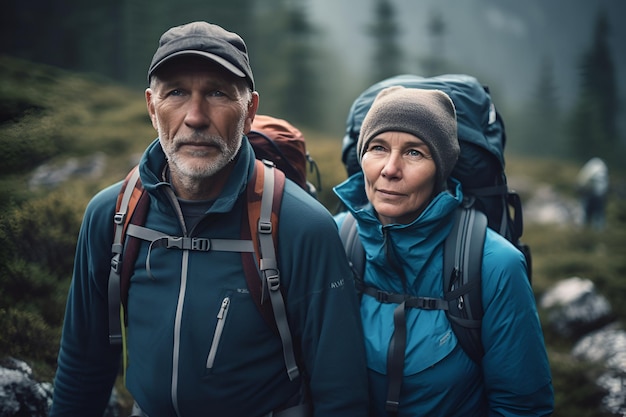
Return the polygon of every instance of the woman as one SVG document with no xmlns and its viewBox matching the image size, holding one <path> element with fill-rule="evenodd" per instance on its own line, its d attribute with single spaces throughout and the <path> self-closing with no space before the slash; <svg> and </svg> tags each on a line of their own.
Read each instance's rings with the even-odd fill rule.
<svg viewBox="0 0 626 417">
<path fill-rule="evenodd" d="M 449 97 L 441 91 L 415 89 L 393 86 L 380 92 L 364 119 L 357 144 L 357 153 L 362 170 L 335 188 L 335 192 L 357 220 L 359 235 L 367 254 L 363 285 L 387 292 L 442 299 L 443 244 L 453 225 L 455 211 L 463 198 L 460 184 L 449 176 L 459 156 L 455 108 Z M 482 297 L 484 313 L 482 324 L 482 342 L 485 353 L 479 365 L 462 350 L 443 310 L 406 309 L 405 316 L 407 334 L 402 382 L 397 409 L 397 416 L 534 416 L 551 415 L 553 408 L 553 393 L 550 370 L 533 293 L 527 278 L 524 257 L 515 247 L 495 232 L 487 229 L 482 264 Z M 361 315 L 365 333 L 372 416 L 394 415 L 394 404 L 388 404 L 388 353 L 393 342 L 395 304 L 382 302 L 364 292 L 361 301 Z M 339 215 L 335 218 L 340 225 L 344 217 Z M 447 183 L 454 183 L 454 189 L 448 190 Z"/>
</svg>

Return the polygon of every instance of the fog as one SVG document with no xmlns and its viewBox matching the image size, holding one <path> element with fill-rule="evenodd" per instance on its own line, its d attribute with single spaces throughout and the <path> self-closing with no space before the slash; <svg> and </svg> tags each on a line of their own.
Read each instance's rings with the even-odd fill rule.
<svg viewBox="0 0 626 417">
<path fill-rule="evenodd" d="M 618 0 L 393 0 L 398 23 L 402 32 L 401 42 L 406 54 L 406 72 L 420 73 L 418 59 L 427 55 L 430 49 L 426 24 L 432 13 L 440 13 L 446 25 L 441 54 L 445 59 L 459 65 L 460 71 L 471 72 L 487 83 L 508 102 L 515 105 L 527 99 L 530 91 L 536 86 L 543 60 L 548 59 L 553 68 L 559 91 L 559 97 L 564 107 L 568 107 L 578 92 L 578 68 L 582 53 L 590 47 L 597 11 L 603 6 L 608 13 L 611 29 L 610 41 L 622 102 L 626 94 L 626 26 L 622 23 L 626 15 L 626 1 Z M 373 18 L 374 0 L 314 0 L 309 3 L 310 17 L 348 72 L 361 73 L 370 63 L 369 57 L 371 40 L 365 31 Z"/>
</svg>

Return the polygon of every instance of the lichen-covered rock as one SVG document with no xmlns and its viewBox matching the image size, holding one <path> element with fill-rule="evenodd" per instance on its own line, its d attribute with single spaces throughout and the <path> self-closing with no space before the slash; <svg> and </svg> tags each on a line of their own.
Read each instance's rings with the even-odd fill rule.
<svg viewBox="0 0 626 417">
<path fill-rule="evenodd" d="M 52 403 L 53 393 L 53 385 L 49 382 L 40 382 L 33 379 L 33 373 L 31 367 L 23 361 L 9 357 L 0 360 L 0 417 L 47 417 Z M 103 417 L 121 417 L 119 399 L 116 390 L 113 389 L 110 400 Z"/>
<path fill-rule="evenodd" d="M 572 350 L 572 356 L 582 360 L 597 363 L 603 366 L 607 370 L 595 381 L 598 386 L 606 390 L 607 394 L 603 399 L 603 404 L 607 410 L 616 415 L 626 416 L 626 332 L 617 325 L 610 325 L 604 328 L 588 334 L 576 343 Z"/>
<path fill-rule="evenodd" d="M 547 324 L 559 336 L 575 340 L 592 331 L 599 329 L 615 319 L 610 304 L 606 298 L 596 292 L 595 286 L 591 280 L 575 277 L 561 281 L 544 294 L 540 301 L 539 306 L 547 311 Z"/>
<path fill-rule="evenodd" d="M 52 385 L 49 383 L 41 383 L 34 380 L 32 370 L 25 362 L 12 358 L 7 358 L 0 361 L 0 417 L 26 416 L 37 417 L 46 417 L 52 401 Z"/>
</svg>

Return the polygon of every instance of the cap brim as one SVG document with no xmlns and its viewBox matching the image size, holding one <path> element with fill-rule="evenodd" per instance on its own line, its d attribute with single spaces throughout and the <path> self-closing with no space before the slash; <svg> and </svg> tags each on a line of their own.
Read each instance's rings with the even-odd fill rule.
<svg viewBox="0 0 626 417">
<path fill-rule="evenodd" d="M 233 74 L 241 78 L 246 78 L 246 74 L 234 65 L 220 56 L 210 53 L 202 51 L 192 50 L 186 50 L 184 51 L 180 51 L 172 54 L 163 59 L 154 66 L 151 71 L 149 75 L 151 76 L 155 71 L 165 63 L 169 61 L 173 58 L 182 56 L 187 55 L 193 55 L 203 57 L 208 59 L 220 65 Z"/>
</svg>

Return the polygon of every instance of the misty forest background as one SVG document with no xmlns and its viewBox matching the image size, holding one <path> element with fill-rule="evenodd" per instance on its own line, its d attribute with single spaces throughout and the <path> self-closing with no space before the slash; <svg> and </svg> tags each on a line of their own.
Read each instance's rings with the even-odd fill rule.
<svg viewBox="0 0 626 417">
<path fill-rule="evenodd" d="M 378 0 L 352 2 L 354 7 L 367 8 L 368 23 L 359 29 L 369 57 L 358 65 L 360 71 L 341 71 L 329 44 L 324 43 L 324 31 L 311 17 L 312 2 L 304 0 L 232 0 L 228 1 L 168 0 L 69 0 L 54 2 L 35 0 L 6 0 L 0 18 L 0 175 L 0 358 L 10 356 L 29 361 L 39 379 L 50 381 L 54 372 L 67 291 L 70 282 L 76 238 L 83 210 L 92 194 L 123 177 L 155 135 L 146 112 L 143 91 L 147 85 L 145 74 L 160 35 L 169 27 L 195 20 L 210 20 L 242 35 L 248 45 L 261 101 L 260 113 L 286 118 L 304 131 L 310 152 L 321 170 L 320 201 L 333 212 L 337 202 L 331 188 L 346 178 L 340 155 L 345 120 L 352 100 L 373 82 L 407 71 L 426 76 L 448 73 L 469 73 L 492 87 L 492 94 L 505 122 L 507 130 L 507 173 L 510 178 L 529 178 L 534 185 L 548 183 L 564 196 L 576 199 L 575 176 L 582 163 L 594 156 L 604 157 L 610 167 L 612 190 L 605 232 L 583 228 L 528 224 L 523 238 L 533 249 L 533 288 L 538 296 L 558 280 L 575 275 L 590 278 L 613 304 L 617 318 L 626 319 L 626 285 L 621 278 L 626 274 L 626 197 L 623 162 L 626 151 L 624 127 L 624 78 L 620 78 L 610 11 L 602 8 L 587 16 L 591 30 L 567 76 L 577 79 L 577 89 L 567 92 L 572 98 L 563 103 L 560 79 L 565 76 L 550 57 L 537 53 L 535 81 L 525 87 L 526 96 L 512 100 L 505 92 L 501 79 L 492 79 L 487 72 L 443 54 L 451 32 L 445 8 L 424 8 L 427 23 L 420 30 L 429 47 L 408 65 L 413 52 L 402 43 L 404 9 L 400 1 Z M 545 329 L 555 384 L 558 416 L 598 416 L 602 393 L 593 383 L 598 367 L 574 361 L 567 353 L 573 341 L 560 339 Z M 79 175 L 56 181 L 57 173 L 69 167 Z M 531 197 L 531 190 L 519 190 L 523 201 Z"/>
<path fill-rule="evenodd" d="M 190 0 L 132 0 L 67 0 L 55 2 L 35 0 L 7 0 L 0 18 L 0 53 L 77 71 L 98 74 L 130 87 L 141 89 L 146 87 L 146 70 L 161 34 L 169 27 L 195 20 L 209 20 L 241 34 L 247 43 L 261 99 L 261 112 L 280 115 L 299 125 L 340 135 L 350 102 L 365 88 L 374 82 L 398 73 L 413 72 L 426 76 L 455 72 L 472 74 L 491 87 L 495 101 L 506 118 L 510 150 L 533 155 L 568 157 L 584 160 L 592 156 L 602 156 L 613 162 L 620 161 L 626 140 L 618 129 L 619 119 L 626 119 L 626 110 L 621 104 L 626 86 L 618 84 L 617 73 L 626 74 L 626 68 L 616 68 L 616 54 L 623 56 L 623 39 L 616 39 L 615 14 L 626 11 L 616 0 L 600 1 L 614 7 L 579 8 L 574 6 L 588 1 L 532 0 L 516 6 L 514 1 L 470 0 L 483 14 L 489 13 L 488 4 L 508 5 L 511 14 L 527 9 L 546 13 L 546 19 L 555 19 L 548 27 L 532 26 L 526 31 L 537 31 L 531 47 L 537 50 L 534 55 L 519 55 L 517 66 L 527 68 L 528 78 L 512 71 L 507 80 L 505 63 L 492 56 L 507 49 L 493 46 L 494 39 L 511 42 L 498 31 L 488 32 L 491 44 L 471 33 L 485 32 L 483 20 L 471 21 L 477 17 L 469 14 L 464 33 L 451 24 L 455 9 L 463 6 L 448 1 L 421 8 L 401 0 L 340 1 L 335 3 L 353 6 L 353 15 L 368 15 L 364 25 L 350 25 L 351 15 L 339 16 L 345 28 L 344 37 L 360 40 L 338 52 L 332 48 L 339 40 L 325 36 L 323 23 L 338 16 L 313 20 L 311 16 L 325 0 L 230 0 L 226 2 Z M 580 54 L 570 60 L 558 50 L 575 41 L 585 27 L 589 38 L 580 43 Z M 461 42 L 476 39 L 476 44 L 463 45 L 464 50 L 475 50 L 474 59 L 457 60 L 447 52 Z M 570 15 L 584 13 L 587 22 L 563 32 Z M 353 56 L 351 49 L 365 49 L 363 62 L 340 62 Z M 525 79 L 531 79 L 515 99 L 506 94 Z M 415 39 L 405 40 L 411 25 L 419 26 Z M 406 24 L 406 13 L 416 13 L 414 24 Z M 561 79 L 575 79 L 576 87 L 561 83 Z M 410 48 L 418 43 L 428 45 L 417 52 Z M 549 43 L 550 37 L 566 38 L 560 43 Z M 546 53 L 541 44 L 553 44 L 553 50 Z M 521 65 L 523 60 L 532 60 L 532 65 Z M 502 25 L 514 25 L 515 21 L 503 21 Z M 563 10 L 552 10 L 557 3 Z"/>
</svg>

